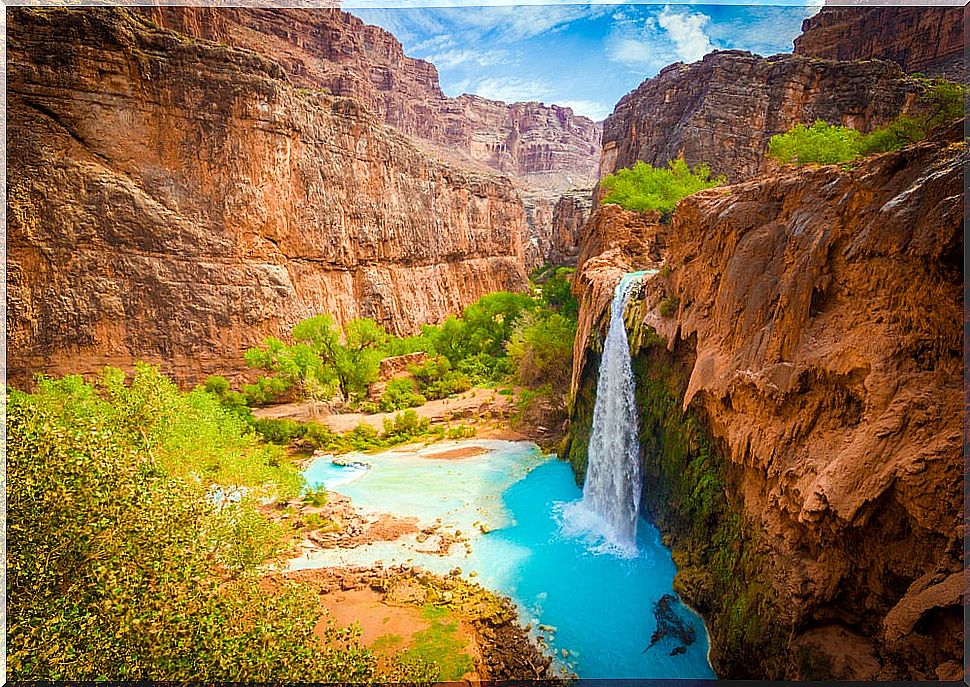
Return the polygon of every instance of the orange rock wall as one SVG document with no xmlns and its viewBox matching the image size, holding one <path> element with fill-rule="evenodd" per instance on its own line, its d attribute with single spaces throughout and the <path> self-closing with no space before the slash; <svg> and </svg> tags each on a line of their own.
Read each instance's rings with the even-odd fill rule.
<svg viewBox="0 0 970 687">
<path fill-rule="evenodd" d="M 492 290 L 525 288 L 523 261 L 524 212 L 518 195 L 508 180 L 464 171 L 433 160 L 349 99 L 294 88 L 278 64 L 255 53 L 195 40 L 157 27 L 124 9 L 21 9 L 8 12 L 8 376 L 19 384 L 35 373 L 91 372 L 106 363 L 128 366 L 137 358 L 159 363 L 182 382 L 240 370 L 242 350 L 269 334 L 282 335 L 303 317 L 329 311 L 341 322 L 359 316 L 372 317 L 396 333 L 411 333 L 422 323 L 438 321 Z"/>
<path fill-rule="evenodd" d="M 969 158 L 957 125 L 948 137 L 866 160 L 850 172 L 834 167 L 796 170 L 690 196 L 679 205 L 666 238 L 666 269 L 646 283 L 631 316 L 634 328 L 653 327 L 688 374 L 682 409 L 702 421 L 720 450 L 729 498 L 744 514 L 747 548 L 754 547 L 762 566 L 744 584 L 768 586 L 772 607 L 761 612 L 765 620 L 788 629 L 787 667 L 731 664 L 729 677 L 805 678 L 798 656 L 822 656 L 814 665 L 830 679 L 960 679 L 963 642 L 963 432 L 962 428 L 963 168 Z M 577 287 L 582 307 L 580 318 L 594 334 L 603 324 L 613 284 L 639 258 L 624 242 L 641 220 L 619 216 L 584 250 Z M 729 612 L 713 624 L 715 668 L 734 647 L 717 644 L 728 636 Z M 676 297 L 676 313 L 665 318 L 658 307 L 665 297 Z M 589 373 L 577 353 L 573 391 Z"/>
</svg>

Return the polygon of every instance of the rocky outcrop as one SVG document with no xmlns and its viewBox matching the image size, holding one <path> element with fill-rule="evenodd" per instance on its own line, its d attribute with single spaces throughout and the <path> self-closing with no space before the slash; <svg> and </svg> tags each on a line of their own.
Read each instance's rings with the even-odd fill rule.
<svg viewBox="0 0 970 687">
<path fill-rule="evenodd" d="M 382 125 L 355 100 L 294 88 L 281 65 L 256 53 L 192 39 L 154 26 L 125 9 L 20 9 L 8 13 L 8 307 L 9 379 L 20 384 L 34 373 L 90 372 L 107 363 L 126 366 L 137 358 L 157 363 L 184 383 L 239 369 L 242 350 L 268 334 L 282 335 L 299 319 L 322 311 L 341 321 L 367 315 L 397 333 L 414 332 L 421 323 L 438 321 L 492 290 L 525 288 L 522 249 L 525 220 L 519 196 L 508 180 L 461 170 L 427 157 L 402 135 Z"/>
<path fill-rule="evenodd" d="M 885 62 L 836 62 L 786 54 L 765 58 L 741 51 L 714 52 L 691 64 L 674 63 L 621 99 L 604 125 L 601 171 L 603 176 L 641 161 L 664 167 L 669 160 L 682 156 L 691 165 L 708 163 L 714 175 L 724 174 L 730 182 L 740 181 L 772 169 L 773 162 L 764 157 L 771 136 L 786 131 L 799 123 L 809 124 L 818 119 L 867 131 L 892 121 L 897 115 L 915 108 L 922 85 L 905 75 L 896 64 Z"/>
<path fill-rule="evenodd" d="M 834 60 L 888 60 L 897 63 L 907 72 L 918 72 L 931 76 L 940 76 L 961 82 L 966 82 L 964 51 L 964 6 L 945 7 L 917 6 L 900 7 L 854 6 L 825 6 L 814 16 L 803 21 L 802 34 L 793 41 L 795 54 Z"/>
<path fill-rule="evenodd" d="M 338 9 L 286 9 L 155 7 L 142 10 L 156 23 L 196 37 L 253 50 L 279 61 L 296 86 L 354 98 L 391 126 L 417 139 L 424 150 L 437 157 L 468 168 L 497 172 L 510 177 L 517 188 L 532 198 L 527 204 L 532 252 L 525 254 L 530 268 L 544 262 L 551 228 L 551 208 L 563 191 L 597 181 L 602 128 L 587 118 L 575 115 L 570 108 L 533 102 L 504 103 L 467 94 L 454 98 L 443 95 L 435 66 L 425 61 L 408 57 L 393 35 Z"/>
<path fill-rule="evenodd" d="M 584 234 L 573 283 L 573 291 L 580 305 L 577 332 L 574 344 L 571 395 L 576 396 L 578 384 L 586 365 L 586 356 L 589 349 L 600 351 L 605 332 L 600 331 L 608 318 L 607 310 L 619 281 L 626 272 L 660 268 L 666 245 L 667 227 L 661 223 L 659 213 L 639 213 L 626 210 L 615 203 L 599 206 L 593 213 L 584 228 Z"/>
<path fill-rule="evenodd" d="M 690 196 L 677 207 L 667 239 L 665 269 L 645 283 L 627 315 L 634 348 L 643 453 L 644 505 L 671 543 L 679 569 L 676 586 L 685 599 L 704 613 L 712 633 L 712 662 L 721 678 L 960 679 L 963 640 L 962 420 L 961 411 L 963 247 L 962 170 L 969 157 L 956 126 L 948 137 L 868 159 L 851 171 L 832 167 L 796 170 Z M 575 374 L 572 431 L 579 448 L 595 382 L 595 349 Z M 606 304 L 588 293 L 596 282 L 579 280 L 583 319 L 602 322 Z M 635 256 L 618 256 L 611 283 Z"/>
<path fill-rule="evenodd" d="M 561 265 L 574 265 L 578 257 L 583 226 L 591 214 L 593 203 L 593 188 L 583 188 L 570 190 L 562 195 L 553 208 L 551 227 L 550 247 L 548 252 L 549 262 Z"/>
</svg>

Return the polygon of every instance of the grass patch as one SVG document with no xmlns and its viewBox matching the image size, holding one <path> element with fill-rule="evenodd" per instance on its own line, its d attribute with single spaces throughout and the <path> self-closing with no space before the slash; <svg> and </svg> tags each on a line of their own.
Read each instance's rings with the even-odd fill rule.
<svg viewBox="0 0 970 687">
<path fill-rule="evenodd" d="M 428 628 L 415 634 L 412 646 L 404 651 L 401 657 L 402 663 L 419 665 L 431 663 L 440 669 L 440 679 L 444 681 L 457 681 L 474 668 L 473 658 L 466 652 L 466 641 L 459 636 L 457 621 L 452 619 L 449 608 L 426 604 L 422 609 L 422 617 L 431 622 Z"/>
</svg>

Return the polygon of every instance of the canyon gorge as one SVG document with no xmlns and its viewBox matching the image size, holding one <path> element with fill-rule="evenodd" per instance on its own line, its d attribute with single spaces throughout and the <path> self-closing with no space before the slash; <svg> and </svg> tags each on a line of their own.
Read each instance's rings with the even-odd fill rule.
<svg viewBox="0 0 970 687">
<path fill-rule="evenodd" d="M 242 353 L 270 335 L 287 339 L 296 322 L 326 312 L 340 325 L 365 316 L 401 337 L 442 322 L 492 292 L 538 293 L 528 274 L 541 265 L 575 266 L 570 285 L 579 306 L 561 414 L 541 432 L 559 439 L 559 461 L 539 462 L 530 449 L 486 446 L 503 460 L 567 478 L 548 493 L 566 494 L 586 476 L 599 377 L 611 319 L 628 337 L 636 413 L 630 414 L 639 511 L 657 531 L 657 551 L 669 551 L 672 588 L 707 623 L 710 670 L 726 679 L 961 680 L 963 673 L 964 606 L 963 173 L 970 161 L 961 121 L 949 120 L 912 145 L 839 164 L 788 166 L 765 155 L 772 137 L 818 119 L 865 133 L 929 112 L 930 75 L 964 83 L 963 8 L 825 7 L 805 21 L 792 53 L 766 57 L 739 50 L 716 50 L 689 64 L 672 63 L 622 97 L 602 123 L 557 105 L 444 95 L 435 65 L 409 56 L 394 35 L 341 10 L 189 7 L 19 8 L 7 11 L 7 381 L 28 389 L 37 373 L 94 375 L 106 364 L 130 371 L 138 360 L 155 364 L 184 389 L 221 374 L 235 385 L 253 378 Z M 601 178 L 641 162 L 660 167 L 679 157 L 724 176 L 725 184 L 685 196 L 670 214 L 602 204 Z M 464 532 L 490 533 L 470 510 Z M 532 506 L 520 500 L 515 514 L 523 521 Z M 610 483 L 612 462 L 598 478 Z"/>
</svg>

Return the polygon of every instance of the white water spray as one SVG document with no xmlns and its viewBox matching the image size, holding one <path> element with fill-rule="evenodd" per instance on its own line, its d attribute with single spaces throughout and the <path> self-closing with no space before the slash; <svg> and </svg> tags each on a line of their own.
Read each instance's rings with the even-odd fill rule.
<svg viewBox="0 0 970 687">
<path fill-rule="evenodd" d="M 588 462 L 582 500 L 567 514 L 571 530 L 585 530 L 603 539 L 609 548 L 625 555 L 636 555 L 636 531 L 641 491 L 637 415 L 629 344 L 623 318 L 623 311 L 631 285 L 643 276 L 643 272 L 624 275 L 617 287 L 612 301 L 610 321 L 601 359 L 591 434 L 588 449 Z"/>
</svg>

